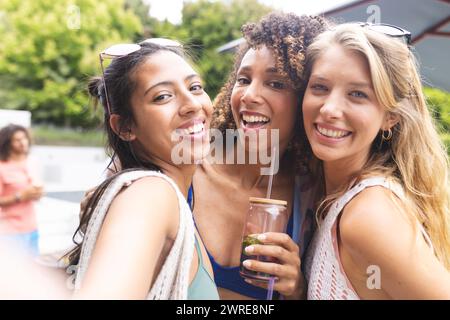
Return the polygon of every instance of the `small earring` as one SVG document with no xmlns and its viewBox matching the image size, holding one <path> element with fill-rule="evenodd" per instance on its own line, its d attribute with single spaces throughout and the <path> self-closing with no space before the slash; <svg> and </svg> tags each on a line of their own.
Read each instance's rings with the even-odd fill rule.
<svg viewBox="0 0 450 320">
<path fill-rule="evenodd" d="M 393 135 L 392 131 L 393 130 L 389 129 L 386 131 L 382 131 L 382 132 L 381 136 L 384 141 L 387 141 L 391 140 L 391 139 Z M 387 136 L 385 136 L 385 132 L 387 132 Z"/>
</svg>

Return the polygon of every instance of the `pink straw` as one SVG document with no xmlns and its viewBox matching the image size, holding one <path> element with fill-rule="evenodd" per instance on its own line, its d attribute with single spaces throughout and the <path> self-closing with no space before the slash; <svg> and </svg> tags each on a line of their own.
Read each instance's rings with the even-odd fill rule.
<svg viewBox="0 0 450 320">
<path fill-rule="evenodd" d="M 275 280 L 275 277 L 270 277 L 268 285 L 268 288 L 266 300 L 272 300 L 273 293 L 273 289 Z"/>
</svg>

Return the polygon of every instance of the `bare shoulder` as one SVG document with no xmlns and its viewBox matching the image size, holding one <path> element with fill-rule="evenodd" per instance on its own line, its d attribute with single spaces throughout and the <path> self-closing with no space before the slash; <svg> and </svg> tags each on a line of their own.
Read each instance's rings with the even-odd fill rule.
<svg viewBox="0 0 450 320">
<path fill-rule="evenodd" d="M 125 193 L 132 193 L 139 192 L 146 193 L 149 198 L 158 198 L 161 196 L 166 199 L 177 199 L 177 195 L 175 190 L 173 186 L 165 179 L 161 177 L 157 176 L 147 176 L 149 177 L 144 177 L 137 180 L 133 182 L 130 186 L 125 189 Z"/>
<path fill-rule="evenodd" d="M 159 177 L 145 177 L 135 181 L 129 186 L 123 189 L 113 200 L 101 228 L 83 284 L 82 298 L 132 299 L 145 298 L 152 283 L 160 269 L 159 261 L 165 258 L 166 250 L 176 237 L 179 221 L 179 211 L 176 191 L 167 180 Z"/>
<path fill-rule="evenodd" d="M 343 262 L 344 268 L 348 268 L 350 278 L 352 270 L 366 271 L 369 266 L 377 266 L 382 275 L 381 288 L 386 295 L 392 298 L 405 299 L 448 299 L 450 295 L 450 272 L 441 264 L 425 241 L 420 231 L 419 225 L 409 218 L 402 204 L 398 205 L 391 191 L 383 187 L 375 186 L 364 190 L 348 203 L 342 214 L 339 225 L 340 253 L 346 258 Z M 369 298 L 373 296 L 373 292 L 363 289 L 359 293 L 364 298 Z M 367 279 L 363 279 L 358 288 L 364 288 Z"/>
<path fill-rule="evenodd" d="M 123 189 L 123 190 L 116 198 L 117 201 L 123 201 L 122 198 L 127 198 L 123 200 L 136 199 L 140 203 L 165 203 L 169 204 L 173 203 L 177 204 L 177 199 L 178 199 L 176 191 L 172 185 L 166 180 L 160 177 L 154 176 L 150 176 L 141 178 L 135 181 L 129 186 Z"/>
<path fill-rule="evenodd" d="M 352 251 L 365 255 L 368 260 L 381 253 L 385 253 L 387 248 L 395 249 L 394 243 L 398 245 L 398 249 L 413 240 L 414 227 L 400 206 L 393 201 L 394 196 L 390 190 L 380 186 L 374 186 L 363 190 L 349 202 L 343 211 L 339 224 L 340 238 L 343 244 Z"/>
<path fill-rule="evenodd" d="M 173 186 L 166 180 L 160 177 L 152 176 L 141 178 L 135 181 L 128 187 L 119 193 L 113 201 L 111 205 L 109 215 L 120 219 L 124 219 L 128 220 L 135 219 L 142 222 L 148 221 L 153 224 L 156 218 L 162 225 L 173 225 L 172 220 L 176 218 L 176 214 L 179 210 L 177 193 Z"/>
</svg>

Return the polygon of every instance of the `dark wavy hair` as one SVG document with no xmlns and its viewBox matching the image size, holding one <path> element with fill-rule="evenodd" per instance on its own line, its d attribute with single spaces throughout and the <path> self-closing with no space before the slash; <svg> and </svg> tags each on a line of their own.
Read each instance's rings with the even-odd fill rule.
<svg viewBox="0 0 450 320">
<path fill-rule="evenodd" d="M 135 151 L 130 142 L 122 140 L 112 129 L 109 124 L 110 116 L 106 102 L 106 93 L 102 77 L 93 77 L 88 84 L 88 90 L 91 97 L 93 98 L 95 107 L 99 103 L 103 106 L 104 112 L 104 128 L 107 138 L 107 151 L 112 159 L 109 166 L 115 166 L 117 157 L 120 164 L 120 168 L 115 168 L 115 173 L 98 186 L 80 214 L 80 223 L 73 237 L 73 241 L 76 245 L 74 249 L 65 255 L 68 260 L 69 265 L 74 265 L 78 264 L 80 256 L 82 243 L 76 240 L 77 235 L 83 237 L 93 212 L 105 190 L 117 176 L 129 171 L 136 170 L 148 170 L 161 171 L 159 167 L 141 157 Z M 184 49 L 176 47 L 165 47 L 151 43 L 143 43 L 140 50 L 119 58 L 114 59 L 109 66 L 105 69 L 104 78 L 107 88 L 109 105 L 112 114 L 120 115 L 119 132 L 129 132 L 134 119 L 131 104 L 131 98 L 136 86 L 133 75 L 140 66 L 150 57 L 156 53 L 162 51 L 172 52 L 180 56 L 188 61 L 188 55 Z"/>
<path fill-rule="evenodd" d="M 10 124 L 5 127 L 3 127 L 0 131 L 0 160 L 3 161 L 7 161 L 9 158 L 11 154 L 11 145 L 12 139 L 15 133 L 19 131 L 20 131 L 24 132 L 30 144 L 31 144 L 31 138 L 29 133 L 27 129 L 24 127 L 20 125 L 12 124 Z"/>
<path fill-rule="evenodd" d="M 245 41 L 240 47 L 235 56 L 235 63 L 227 81 L 220 91 L 214 101 L 214 110 L 212 127 L 219 129 L 225 137 L 225 129 L 236 129 L 236 124 L 233 118 L 230 102 L 232 91 L 237 79 L 237 73 L 243 58 L 247 51 L 251 48 L 255 49 L 264 46 L 272 51 L 276 62 L 276 67 L 282 75 L 286 76 L 291 85 L 297 92 L 300 98 L 298 108 L 299 116 L 301 112 L 301 105 L 307 81 L 304 70 L 306 49 L 312 42 L 314 38 L 328 28 L 328 23 L 323 17 L 303 15 L 299 16 L 292 13 L 272 12 L 263 17 L 258 23 L 247 23 L 241 29 Z M 295 169 L 305 171 L 306 167 L 305 158 L 303 154 L 306 144 L 306 138 L 302 132 L 302 117 L 300 115 L 295 127 L 295 133 L 288 150 L 293 152 L 296 160 Z"/>
</svg>

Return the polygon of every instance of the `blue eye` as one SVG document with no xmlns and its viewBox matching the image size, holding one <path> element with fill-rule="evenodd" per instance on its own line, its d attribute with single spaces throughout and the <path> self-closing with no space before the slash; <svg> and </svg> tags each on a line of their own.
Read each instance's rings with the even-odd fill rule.
<svg viewBox="0 0 450 320">
<path fill-rule="evenodd" d="M 350 93 L 351 96 L 357 98 L 368 98 L 368 97 L 364 92 L 358 91 L 354 91 Z"/>
<path fill-rule="evenodd" d="M 318 84 L 313 84 L 309 87 L 313 90 L 318 91 L 326 91 L 329 89 L 326 86 Z"/>
</svg>

